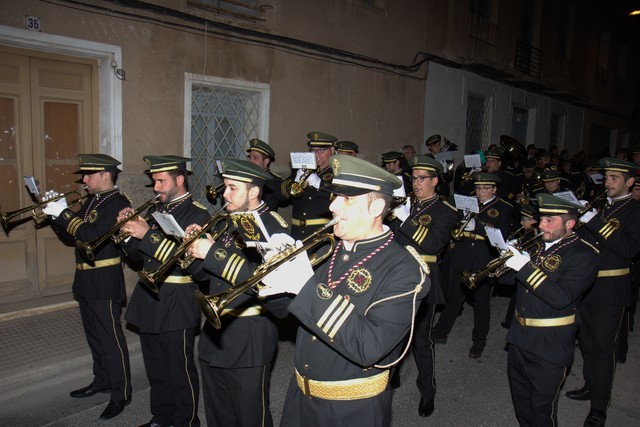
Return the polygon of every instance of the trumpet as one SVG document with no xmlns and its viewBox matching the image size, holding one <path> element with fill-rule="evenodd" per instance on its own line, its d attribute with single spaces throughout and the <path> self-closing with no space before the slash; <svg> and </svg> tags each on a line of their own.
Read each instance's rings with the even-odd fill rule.
<svg viewBox="0 0 640 427">
<path fill-rule="evenodd" d="M 212 234 L 213 240 L 216 240 L 225 233 L 229 225 L 229 217 L 224 211 L 227 205 L 226 203 L 217 211 L 201 226 L 201 230 L 184 238 L 182 242 L 174 252 L 171 257 L 166 260 L 155 270 L 150 272 L 144 271 L 140 271 L 138 274 L 143 284 L 155 293 L 159 292 L 159 284 L 166 275 L 167 272 L 176 262 L 182 270 L 186 269 L 192 264 L 195 259 L 192 255 L 185 255 L 192 244 L 198 239 L 206 234 L 208 229 L 216 227 L 220 222 L 224 222 L 223 227 L 219 230 Z"/>
<path fill-rule="evenodd" d="M 89 242 L 85 242 L 78 240 L 76 242 L 76 247 L 87 260 L 94 261 L 95 257 L 94 250 L 108 239 L 110 238 L 117 244 L 121 243 L 129 234 L 119 230 L 127 222 L 138 216 L 139 214 L 158 202 L 160 195 L 159 194 L 146 202 L 125 218 L 115 223 L 108 231 L 97 238 Z"/>
<path fill-rule="evenodd" d="M 287 184 L 287 191 L 291 197 L 298 198 L 302 197 L 304 190 L 309 184 L 307 180 L 311 174 L 315 172 L 315 169 L 303 169 L 303 172 L 300 178 L 297 182 L 293 180 Z"/>
<path fill-rule="evenodd" d="M 476 273 L 462 272 L 462 279 L 468 289 L 475 290 L 477 283 L 487 277 L 499 277 L 508 271 L 510 269 L 506 265 L 506 261 L 514 255 L 510 252 L 506 252 L 498 257 L 490 261 L 486 267 Z M 538 244 L 537 239 L 544 233 L 541 231 L 537 231 L 534 235 L 522 242 L 516 242 L 515 247 L 519 250 L 523 251 L 528 250 Z M 523 239 L 528 236 L 526 234 L 521 238 Z"/>
<path fill-rule="evenodd" d="M 293 246 L 277 254 L 259 266 L 251 277 L 245 281 L 221 293 L 214 295 L 205 295 L 200 291 L 196 290 L 195 295 L 203 313 L 207 319 L 216 329 L 220 329 L 221 325 L 220 317 L 224 314 L 223 309 L 239 296 L 255 286 L 260 286 L 259 282 L 263 279 L 270 273 L 303 252 L 329 242 L 326 252 L 319 254 L 316 253 L 310 257 L 311 265 L 314 267 L 329 257 L 333 251 L 335 246 L 335 238 L 333 234 L 325 231 L 337 223 L 335 218 L 302 241 L 302 246 L 298 248 Z"/>
<path fill-rule="evenodd" d="M 460 225 L 461 226 L 452 230 L 452 238 L 457 241 L 459 241 L 462 239 L 464 231 L 466 227 L 471 221 L 473 219 L 477 216 L 475 212 L 473 212 L 465 222 Z"/>
<path fill-rule="evenodd" d="M 225 185 L 226 184 L 222 183 L 216 186 L 208 185 L 205 187 L 206 195 L 207 198 L 210 202 L 215 203 L 215 201 L 218 197 L 222 197 L 223 194 L 225 189 Z"/>
<path fill-rule="evenodd" d="M 32 217 L 36 224 L 40 224 L 43 223 L 47 216 L 42 210 L 49 203 L 69 196 L 75 193 L 80 196 L 77 200 L 73 201 L 69 206 L 79 203 L 83 199 L 89 196 L 89 194 L 81 195 L 80 192 L 88 190 L 87 185 L 85 187 L 52 197 L 51 199 L 43 200 L 30 206 L 13 211 L 0 213 L 0 220 L 5 230 L 8 230 L 9 221 L 13 218 L 27 212 L 31 211 Z"/>
</svg>

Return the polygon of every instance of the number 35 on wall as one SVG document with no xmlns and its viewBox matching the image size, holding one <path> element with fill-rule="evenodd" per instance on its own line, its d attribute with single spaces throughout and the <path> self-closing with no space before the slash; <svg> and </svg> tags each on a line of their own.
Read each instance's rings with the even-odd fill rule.
<svg viewBox="0 0 640 427">
<path fill-rule="evenodd" d="M 41 22 L 39 17 L 31 16 L 25 16 L 25 28 L 29 30 L 41 32 Z"/>
</svg>

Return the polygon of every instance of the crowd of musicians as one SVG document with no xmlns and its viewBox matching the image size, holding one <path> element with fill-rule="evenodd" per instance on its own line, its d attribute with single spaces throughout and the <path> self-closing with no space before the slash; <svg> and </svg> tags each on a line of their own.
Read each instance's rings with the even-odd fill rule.
<svg viewBox="0 0 640 427">
<path fill-rule="evenodd" d="M 74 293 L 93 360 L 93 381 L 69 395 L 78 398 L 110 392 L 110 401 L 99 418 L 116 418 L 131 400 L 131 375 L 121 316 L 138 331 L 150 392 L 150 421 L 144 426 L 197 426 L 200 388 L 208 426 L 273 426 L 269 403 L 270 374 L 278 343 L 277 318 L 297 323 L 294 366 L 282 413 L 281 426 L 389 426 L 393 388 L 399 386 L 400 361 L 411 351 L 418 368 L 419 416 L 431 416 L 436 392 L 435 352 L 447 341 L 466 300 L 474 307 L 468 357 L 482 358 L 491 322 L 491 299 L 496 286 L 512 290 L 508 313 L 502 324 L 508 345 L 508 375 L 515 416 L 521 426 L 556 426 L 560 391 L 578 345 L 584 359 L 582 388 L 566 392 L 568 398 L 586 401 L 584 426 L 605 426 L 617 364 L 627 361 L 627 334 L 632 328 L 638 294 L 637 258 L 640 251 L 640 150 L 590 161 L 582 156 L 523 147 L 507 136 L 480 153 L 481 167 L 469 168 L 440 155 L 458 147 L 440 134 L 429 137 L 419 155 L 412 145 L 380 154 L 380 165 L 360 159 L 358 145 L 321 132 L 309 132 L 305 149 L 314 154 L 317 167 L 294 169 L 286 180 L 270 171 L 276 155 L 271 145 L 255 138 L 248 143 L 247 159 L 215 159 L 223 186 L 218 187 L 221 207 L 212 214 L 189 193 L 187 158 L 169 155 L 144 156 L 153 188 L 149 202 L 136 210 L 116 186 L 120 162 L 104 154 L 79 154 L 79 172 L 89 194 L 79 210 L 69 207 L 65 198 L 49 191 L 42 206 L 59 238 L 77 241 Z M 122 261 L 139 268 L 140 279 L 127 302 Z M 477 198 L 477 212 L 455 208 L 454 194 Z M 490 242 L 489 229 L 500 233 L 507 246 L 497 249 Z M 276 211 L 291 204 L 290 224 Z M 184 230 L 184 235 L 167 231 L 166 222 Z M 197 362 L 194 357 L 195 336 L 199 333 Z"/>
</svg>

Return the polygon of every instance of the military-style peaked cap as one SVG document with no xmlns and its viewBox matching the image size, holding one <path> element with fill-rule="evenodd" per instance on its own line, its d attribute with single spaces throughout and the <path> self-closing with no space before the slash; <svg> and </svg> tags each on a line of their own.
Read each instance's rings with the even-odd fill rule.
<svg viewBox="0 0 640 427">
<path fill-rule="evenodd" d="M 410 167 L 414 170 L 424 170 L 432 172 L 438 174 L 443 172 L 443 167 L 441 163 L 433 158 L 429 156 L 420 154 L 413 157 L 409 160 Z"/>
<path fill-rule="evenodd" d="M 336 143 L 336 151 L 339 153 L 358 153 L 359 151 L 359 147 L 355 142 L 349 141 L 339 141 L 337 142 Z"/>
<path fill-rule="evenodd" d="M 428 146 L 436 144 L 440 144 L 442 142 L 446 143 L 448 140 L 440 135 L 441 134 L 434 134 L 427 138 L 425 144 Z"/>
<path fill-rule="evenodd" d="M 622 160 L 615 158 L 604 158 L 599 161 L 600 166 L 606 171 L 614 171 L 626 173 L 635 173 L 639 167 L 638 165 L 632 162 Z"/>
<path fill-rule="evenodd" d="M 523 219 L 526 218 L 531 219 L 537 221 L 539 221 L 539 215 L 538 211 L 536 207 L 530 204 L 526 204 L 521 206 L 521 215 Z"/>
<path fill-rule="evenodd" d="M 275 152 L 273 148 L 268 144 L 260 139 L 254 138 L 249 141 L 249 148 L 245 151 L 249 152 L 252 151 L 256 151 L 262 153 L 273 161 L 275 160 Z"/>
<path fill-rule="evenodd" d="M 307 134 L 308 142 L 308 147 L 320 147 L 324 148 L 333 146 L 337 139 L 336 137 L 326 133 L 316 131 L 312 131 Z"/>
<path fill-rule="evenodd" d="M 501 160 L 504 156 L 504 149 L 501 147 L 498 148 L 493 150 L 488 150 L 484 152 L 484 154 L 485 158 L 489 159 L 491 158 Z"/>
<path fill-rule="evenodd" d="M 168 171 L 175 170 L 183 170 L 187 172 L 186 163 L 192 159 L 184 157 L 173 155 L 164 155 L 162 156 L 148 155 L 143 157 L 143 160 L 148 164 L 149 168 L 147 172 L 151 174 L 155 173 Z"/>
<path fill-rule="evenodd" d="M 541 174 L 541 177 L 542 181 L 552 181 L 560 178 L 561 176 L 561 172 L 557 165 L 553 164 L 549 165 L 546 165 L 544 169 Z"/>
<path fill-rule="evenodd" d="M 582 208 L 582 207 L 559 197 L 545 193 L 537 194 L 538 209 L 541 216 L 550 216 L 566 214 L 577 214 Z"/>
<path fill-rule="evenodd" d="M 403 159 L 404 157 L 403 153 L 395 151 L 389 151 L 391 152 L 386 152 L 381 154 L 382 160 L 385 163 L 395 162 L 394 161 Z"/>
<path fill-rule="evenodd" d="M 79 164 L 80 169 L 74 173 L 87 175 L 103 171 L 107 171 L 115 173 L 119 172 L 117 166 L 121 164 L 121 162 L 105 154 L 78 154 Z"/>
<path fill-rule="evenodd" d="M 271 180 L 272 176 L 264 171 L 258 166 L 246 160 L 226 158 L 222 159 L 216 159 L 217 166 L 222 177 L 228 179 L 247 183 L 251 183 L 262 186 L 266 180 Z"/>
<path fill-rule="evenodd" d="M 378 192 L 392 196 L 394 190 L 400 187 L 402 183 L 397 177 L 378 166 L 356 157 L 343 154 L 334 154 L 329 161 L 334 176 L 330 185 L 325 188 L 329 191 L 339 195 L 352 196 L 364 194 L 371 192 Z"/>
<path fill-rule="evenodd" d="M 501 179 L 497 175 L 485 172 L 479 172 L 474 174 L 473 174 L 472 178 L 474 182 L 474 185 L 491 185 L 495 186 L 501 183 Z"/>
</svg>

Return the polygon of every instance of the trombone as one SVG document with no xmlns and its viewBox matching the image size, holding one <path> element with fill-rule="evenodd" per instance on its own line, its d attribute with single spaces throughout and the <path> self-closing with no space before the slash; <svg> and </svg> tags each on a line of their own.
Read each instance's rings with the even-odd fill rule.
<svg viewBox="0 0 640 427">
<path fill-rule="evenodd" d="M 298 248 L 294 246 L 292 246 L 277 254 L 259 266 L 251 277 L 243 282 L 221 293 L 214 295 L 205 295 L 199 290 L 195 290 L 195 296 L 200 306 L 203 313 L 209 322 L 217 329 L 221 329 L 221 322 L 220 318 L 224 313 L 223 309 L 239 296 L 255 286 L 260 286 L 259 282 L 270 273 L 285 263 L 293 259 L 303 252 L 329 242 L 329 246 L 325 252 L 320 254 L 315 254 L 310 257 L 311 265 L 314 267 L 328 258 L 334 250 L 335 244 L 335 238 L 333 234 L 326 231 L 339 221 L 335 218 L 302 241 L 302 246 Z"/>
<path fill-rule="evenodd" d="M 474 212 L 472 212 L 465 222 L 460 225 L 459 227 L 452 230 L 452 238 L 457 241 L 461 241 L 464 234 L 465 229 L 472 219 L 476 218 L 477 214 Z"/>
<path fill-rule="evenodd" d="M 33 220 L 39 225 L 43 223 L 47 216 L 42 210 L 50 202 L 56 201 L 71 195 L 75 193 L 81 197 L 69 205 L 70 206 L 80 202 L 83 199 L 89 196 L 89 194 L 83 195 L 79 194 L 83 191 L 87 191 L 89 187 L 85 186 L 83 188 L 71 191 L 63 194 L 59 194 L 49 199 L 41 201 L 30 206 L 9 212 L 0 212 L 0 220 L 5 230 L 8 230 L 9 221 L 13 218 L 27 212 L 31 211 Z"/>
<path fill-rule="evenodd" d="M 308 180 L 311 174 L 315 172 L 315 169 L 304 169 L 299 181 L 295 181 L 293 180 L 288 183 L 286 187 L 287 191 L 291 197 L 298 198 L 302 197 L 305 188 L 309 185 Z"/>
<path fill-rule="evenodd" d="M 160 194 L 159 194 L 146 202 L 125 218 L 115 223 L 113 227 L 99 237 L 89 242 L 83 242 L 79 240 L 76 241 L 76 247 L 87 260 L 94 261 L 95 257 L 94 250 L 110 237 L 116 244 L 121 243 L 129 234 L 120 230 L 123 225 L 130 220 L 136 217 L 152 205 L 155 205 L 158 201 Z"/>
<path fill-rule="evenodd" d="M 147 286 L 152 291 L 157 294 L 159 290 L 158 286 L 165 276 L 167 272 L 176 262 L 182 270 L 186 269 L 192 264 L 195 259 L 194 255 L 185 255 L 192 244 L 198 239 L 206 234 L 208 229 L 216 227 L 220 222 L 224 222 L 224 226 L 219 230 L 212 234 L 213 240 L 217 240 L 221 235 L 225 233 L 229 225 L 229 217 L 224 211 L 227 205 L 226 202 L 222 207 L 211 216 L 201 227 L 200 231 L 185 237 L 182 242 L 174 252 L 171 257 L 166 260 L 155 270 L 150 272 L 144 271 L 140 271 L 138 274 L 143 284 Z"/>
<path fill-rule="evenodd" d="M 506 266 L 506 261 L 514 255 L 510 252 L 504 252 L 503 254 L 489 262 L 485 268 L 474 273 L 464 272 L 462 274 L 462 279 L 468 289 L 475 290 L 477 283 L 487 277 L 499 277 L 507 272 L 510 268 Z M 537 239 L 544 233 L 541 231 L 536 231 L 533 236 L 521 242 L 517 242 L 514 246 L 521 251 L 526 251 L 538 244 Z M 523 239 L 528 236 L 525 234 L 521 237 Z"/>
</svg>

